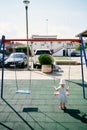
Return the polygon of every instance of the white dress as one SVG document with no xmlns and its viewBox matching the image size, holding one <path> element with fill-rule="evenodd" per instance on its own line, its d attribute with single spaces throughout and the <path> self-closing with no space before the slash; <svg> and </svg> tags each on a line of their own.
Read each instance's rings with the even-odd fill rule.
<svg viewBox="0 0 87 130">
<path fill-rule="evenodd" d="M 60 102 L 64 103 L 68 102 L 67 101 L 66 88 L 67 87 L 62 87 L 60 86 L 56 89 L 60 92 L 59 93 L 58 97 Z"/>
</svg>

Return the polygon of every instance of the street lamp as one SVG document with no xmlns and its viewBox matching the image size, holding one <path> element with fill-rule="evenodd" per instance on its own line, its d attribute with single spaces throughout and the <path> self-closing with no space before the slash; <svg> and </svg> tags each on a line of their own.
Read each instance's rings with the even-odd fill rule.
<svg viewBox="0 0 87 130">
<path fill-rule="evenodd" d="M 46 19 L 46 33 L 48 36 L 48 19 Z"/>
<path fill-rule="evenodd" d="M 26 38 L 28 39 L 28 4 L 31 2 L 28 0 L 23 0 L 24 5 L 25 3 L 26 16 Z M 29 69 L 29 49 L 28 40 L 27 42 L 27 61 L 28 59 L 27 69 Z"/>
</svg>

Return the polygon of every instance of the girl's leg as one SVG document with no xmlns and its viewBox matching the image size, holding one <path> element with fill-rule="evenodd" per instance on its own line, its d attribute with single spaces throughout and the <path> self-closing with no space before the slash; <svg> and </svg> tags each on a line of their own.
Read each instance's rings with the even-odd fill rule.
<svg viewBox="0 0 87 130">
<path fill-rule="evenodd" d="M 63 108 L 66 109 L 66 103 L 64 102 L 63 104 Z"/>
<path fill-rule="evenodd" d="M 63 105 L 61 101 L 60 103 L 60 109 L 61 107 L 61 110 Z"/>
</svg>

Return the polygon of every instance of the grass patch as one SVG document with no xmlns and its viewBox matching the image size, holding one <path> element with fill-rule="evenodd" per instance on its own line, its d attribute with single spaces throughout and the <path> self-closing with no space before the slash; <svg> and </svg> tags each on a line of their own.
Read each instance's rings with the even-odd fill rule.
<svg viewBox="0 0 87 130">
<path fill-rule="evenodd" d="M 65 56 L 61 57 L 54 57 L 54 60 L 69 60 L 69 57 L 63 57 Z"/>
</svg>

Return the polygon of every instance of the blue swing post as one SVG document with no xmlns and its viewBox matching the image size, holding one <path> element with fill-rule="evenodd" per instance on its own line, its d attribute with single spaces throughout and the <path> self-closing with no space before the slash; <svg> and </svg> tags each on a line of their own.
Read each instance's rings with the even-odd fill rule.
<svg viewBox="0 0 87 130">
<path fill-rule="evenodd" d="M 86 66 L 87 68 L 87 62 L 86 53 L 84 47 L 84 42 L 82 36 L 80 36 L 81 42 L 82 44 L 82 48 L 84 56 Z"/>
<path fill-rule="evenodd" d="M 80 45 L 80 53 L 81 57 L 80 55 L 81 59 L 81 66 L 82 78 L 82 83 L 83 93 L 83 97 L 85 100 L 85 90 L 84 77 L 84 73 L 83 64 L 82 51 L 83 51 L 86 64 L 87 67 L 87 65 L 86 54 L 84 48 L 84 43 L 82 37 L 82 35 L 80 35 L 81 44 Z"/>
<path fill-rule="evenodd" d="M 3 40 L 5 40 L 5 36 L 3 34 L 1 41 L 1 47 L 3 47 L 3 54 L 2 67 L 2 74 L 1 87 L 1 98 L 3 98 L 3 88 L 4 76 L 4 61 L 5 49 L 5 44 L 3 44 Z"/>
</svg>

